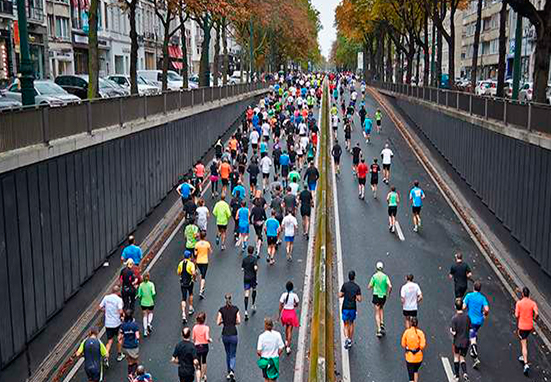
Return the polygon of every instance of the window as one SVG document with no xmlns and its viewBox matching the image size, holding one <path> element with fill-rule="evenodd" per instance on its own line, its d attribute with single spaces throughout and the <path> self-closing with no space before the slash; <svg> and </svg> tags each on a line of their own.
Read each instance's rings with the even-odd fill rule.
<svg viewBox="0 0 551 382">
<path fill-rule="evenodd" d="M 54 22 L 54 16 L 52 15 L 48 15 L 47 19 L 48 35 L 52 37 L 55 37 Z"/>
<path fill-rule="evenodd" d="M 56 22 L 55 29 L 55 36 L 63 39 L 69 39 L 69 19 L 64 17 L 56 17 L 55 22 Z"/>
<path fill-rule="evenodd" d="M 105 30 L 108 30 L 109 26 L 108 17 L 108 5 L 106 4 L 104 4 L 103 9 L 104 18 L 105 26 Z"/>
</svg>

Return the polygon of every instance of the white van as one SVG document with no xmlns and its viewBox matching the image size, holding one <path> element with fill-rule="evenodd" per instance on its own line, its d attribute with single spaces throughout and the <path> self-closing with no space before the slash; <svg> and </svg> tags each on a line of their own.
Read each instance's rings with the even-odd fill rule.
<svg viewBox="0 0 551 382">
<path fill-rule="evenodd" d="M 183 79 L 179 74 L 171 70 L 167 70 L 167 86 L 169 90 L 180 90 L 183 85 Z M 137 70 L 137 75 L 142 77 L 149 81 L 157 83 L 162 83 L 162 70 Z"/>
</svg>

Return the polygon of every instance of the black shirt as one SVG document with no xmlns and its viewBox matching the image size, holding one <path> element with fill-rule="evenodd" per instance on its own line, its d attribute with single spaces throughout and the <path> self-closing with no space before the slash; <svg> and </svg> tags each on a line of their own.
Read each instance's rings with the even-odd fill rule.
<svg viewBox="0 0 551 382">
<path fill-rule="evenodd" d="M 194 376 L 195 370 L 194 364 L 194 360 L 198 359 L 196 351 L 194 344 L 190 341 L 183 340 L 179 343 L 176 346 L 173 353 L 173 357 L 178 359 L 178 373 L 180 378 L 182 378 Z"/>
<path fill-rule="evenodd" d="M 319 170 L 318 172 L 317 168 L 313 167 L 309 166 L 311 167 L 308 167 L 305 173 L 304 178 L 308 180 L 307 181 L 308 183 L 312 183 L 316 182 L 319 178 Z"/>
<path fill-rule="evenodd" d="M 263 207 L 256 205 L 251 209 L 250 219 L 251 223 L 260 225 L 261 224 L 267 219 L 266 214 L 266 213 Z"/>
<path fill-rule="evenodd" d="M 262 196 L 258 197 L 255 197 L 253 200 L 253 204 L 254 206 L 258 206 L 264 208 L 267 204 L 266 199 Z"/>
<path fill-rule="evenodd" d="M 342 309 L 345 310 L 357 310 L 356 297 L 361 295 L 361 289 L 356 283 L 352 281 L 348 281 L 343 284 L 340 291 L 344 294 L 344 299 Z"/>
<path fill-rule="evenodd" d="M 210 166 L 210 172 L 212 176 L 218 176 L 218 165 L 214 162 L 212 162 Z"/>
<path fill-rule="evenodd" d="M 187 216 L 190 217 L 194 217 L 197 207 L 197 206 L 191 197 L 185 204 L 184 206 L 184 210 Z"/>
<path fill-rule="evenodd" d="M 222 335 L 230 336 L 233 335 L 237 335 L 236 320 L 237 322 L 237 315 L 239 308 L 232 305 L 228 306 L 226 305 L 219 309 L 219 313 L 221 314 L 223 324 Z"/>
<path fill-rule="evenodd" d="M 248 167 L 247 171 L 249 174 L 251 179 L 256 179 L 260 171 L 258 165 L 254 163 L 251 163 Z"/>
<path fill-rule="evenodd" d="M 358 113 L 362 119 L 364 119 L 367 113 L 367 111 L 363 108 L 361 108 Z"/>
<path fill-rule="evenodd" d="M 289 193 L 285 195 L 284 200 L 284 204 L 286 208 L 287 211 L 293 211 L 296 207 L 296 198 L 293 194 Z"/>
<path fill-rule="evenodd" d="M 312 193 L 308 190 L 304 190 L 300 193 L 299 197 L 301 204 L 301 210 L 306 211 L 310 211 L 311 209 Z"/>
<path fill-rule="evenodd" d="M 270 208 L 274 210 L 275 212 L 276 217 L 283 217 L 283 210 L 281 205 L 282 203 L 281 197 L 277 196 L 275 198 L 274 196 L 271 202 L 270 207 Z"/>
<path fill-rule="evenodd" d="M 471 272 L 469 265 L 463 262 L 457 263 L 451 266 L 450 273 L 453 277 L 454 282 L 457 287 L 467 287 L 467 283 L 468 279 L 467 274 Z"/>
<path fill-rule="evenodd" d="M 469 344 L 469 338 L 470 320 L 467 313 L 456 313 L 452 319 L 451 329 L 456 333 L 453 340 L 453 344 L 457 347 L 463 348 L 467 348 Z"/>
<path fill-rule="evenodd" d="M 332 149 L 332 154 L 335 159 L 339 159 L 341 157 L 342 153 L 342 149 L 339 144 L 335 144 Z"/>
<path fill-rule="evenodd" d="M 361 152 L 361 148 L 357 146 L 356 146 L 352 148 L 352 152 L 353 158 L 355 161 L 359 161 Z"/>
<path fill-rule="evenodd" d="M 83 349 L 84 361 L 84 365 L 85 371 L 90 372 L 100 372 L 102 359 L 101 352 L 101 346 L 99 340 L 96 338 L 89 338 L 84 341 Z"/>
<path fill-rule="evenodd" d="M 133 283 L 136 278 L 133 269 L 126 267 L 122 269 L 120 275 L 121 275 L 122 283 L 123 287 L 133 287 Z"/>
<path fill-rule="evenodd" d="M 242 265 L 241 266 L 244 272 L 244 280 L 245 282 L 249 282 L 253 280 L 256 280 L 257 272 L 254 267 L 257 265 L 257 259 L 255 256 L 251 255 L 247 255 L 242 261 Z"/>
</svg>

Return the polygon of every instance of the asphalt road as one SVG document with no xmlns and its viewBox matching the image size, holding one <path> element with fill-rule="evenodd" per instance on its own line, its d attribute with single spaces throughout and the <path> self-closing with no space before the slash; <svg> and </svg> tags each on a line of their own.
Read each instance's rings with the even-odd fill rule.
<svg viewBox="0 0 551 382">
<path fill-rule="evenodd" d="M 468 371 L 471 381 L 543 381 L 549 379 L 550 362 L 549 355 L 544 353 L 541 340 L 534 335 L 529 338 L 529 355 L 532 365 L 530 377 L 526 379 L 517 358 L 521 350 L 515 333 L 514 301 L 504 289 L 449 206 L 390 120 L 383 113 L 382 134 L 376 134 L 374 124 L 371 144 L 365 144 L 359 118 L 356 114 L 352 143 L 360 142 L 368 166 L 374 157 L 379 158 L 385 143 L 389 143 L 394 154 L 390 185 L 395 185 L 401 197 L 397 218 L 402 230 L 404 240 L 389 232 L 386 199 L 389 187 L 383 183 L 380 174 L 378 199 L 374 200 L 367 181 L 365 201 L 358 199 L 357 182 L 351 171 L 352 161 L 351 155 L 344 151 L 341 160 L 341 174 L 337 182 L 340 225 L 345 280 L 349 269 L 356 270 L 356 280 L 362 289 L 363 301 L 359 304 L 354 345 L 349 352 L 351 381 L 393 382 L 407 380 L 404 353 L 399 344 L 404 328 L 399 292 L 407 273 L 413 273 L 422 290 L 424 298 L 419 307 L 419 328 L 425 332 L 427 343 L 423 365 L 420 371 L 420 380 L 433 381 L 448 381 L 443 364 L 447 359 L 454 368 L 449 327 L 454 311 L 453 283 L 447 277 L 454 260 L 453 256 L 456 251 L 463 252 L 464 260 L 472 267 L 474 278 L 483 281 L 482 293 L 488 298 L 491 312 L 479 334 L 480 369 L 473 371 L 471 359 L 467 361 Z M 380 260 L 384 262 L 385 270 L 393 283 L 393 291 L 385 306 L 385 322 L 387 334 L 383 339 L 377 338 L 370 292 L 367 288 L 370 277 L 375 271 L 375 263 Z M 414 180 L 418 180 L 426 195 L 422 212 L 422 230 L 418 233 L 413 232 L 409 191 Z M 369 96 L 365 96 L 366 109 L 372 118 L 379 104 Z M 338 138 L 344 150 L 344 133 L 341 125 L 338 131 Z"/>
<path fill-rule="evenodd" d="M 206 283 L 205 300 L 198 299 L 199 283 L 195 283 L 194 317 L 188 319 L 190 327 L 195 323 L 194 318 L 201 311 L 205 311 L 213 340 L 207 360 L 208 368 L 207 376 L 209 381 L 226 381 L 226 368 L 224 347 L 221 338 L 221 327 L 216 327 L 216 316 L 219 308 L 224 305 L 224 295 L 229 292 L 233 294 L 233 303 L 240 308 L 242 323 L 238 328 L 238 338 L 236 381 L 255 381 L 262 380 L 262 374 L 256 363 L 256 348 L 258 336 L 264 331 L 264 317 L 272 317 L 276 323 L 275 330 L 279 331 L 284 339 L 284 329 L 278 319 L 279 298 L 285 290 L 285 283 L 290 280 L 296 285 L 294 290 L 301 300 L 308 242 L 302 236 L 302 223 L 299 215 L 299 234 L 296 235 L 292 262 L 286 262 L 284 242 L 280 247 L 276 255 L 276 264 L 270 267 L 265 260 L 267 247 L 265 237 L 261 253 L 262 257 L 259 261 L 256 313 L 251 315 L 251 300 L 249 300 L 249 320 L 244 322 L 243 279 L 241 267 L 242 256 L 232 242 L 233 222 L 229 224 L 225 252 L 215 242 L 216 228 L 215 218 L 210 215 L 207 238 L 213 247 L 213 252 L 210 257 Z M 185 243 L 183 232 L 179 232 L 169 244 L 160 258 L 151 271 L 151 280 L 155 283 L 157 294 L 153 321 L 154 333 L 140 342 L 140 361 L 153 376 L 156 382 L 177 381 L 177 366 L 170 363 L 174 347 L 181 339 L 181 296 L 179 278 L 176 273 L 177 267 L 182 258 Z M 291 381 L 294 375 L 295 353 L 297 347 L 298 327 L 293 332 L 292 354 L 288 355 L 283 354 L 280 360 L 280 381 Z M 111 352 L 110 368 L 105 371 L 105 381 L 126 381 L 126 361 L 116 362 L 116 352 L 114 346 Z M 207 206 L 211 212 L 217 200 L 212 199 L 210 187 L 205 194 Z M 86 377 L 82 367 L 72 381 L 85 381 Z M 254 230 L 251 226 L 249 244 L 256 243 Z M 137 308 L 136 321 L 141 328 L 141 310 Z M 317 119 L 319 111 L 316 107 L 313 114 Z M 248 190 L 248 176 L 244 184 Z M 269 192 L 265 199 L 270 204 Z M 296 313 L 300 318 L 300 308 Z M 274 142 L 270 141 L 270 150 Z"/>
</svg>

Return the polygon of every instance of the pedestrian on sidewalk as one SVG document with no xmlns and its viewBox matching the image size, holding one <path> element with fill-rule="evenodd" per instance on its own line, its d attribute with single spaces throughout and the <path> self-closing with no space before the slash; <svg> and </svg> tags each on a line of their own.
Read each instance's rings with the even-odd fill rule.
<svg viewBox="0 0 551 382">
<path fill-rule="evenodd" d="M 298 222 L 294 215 L 289 212 L 282 221 L 282 225 L 284 230 L 284 239 L 286 243 L 286 255 L 287 261 L 292 261 L 292 254 L 296 231 L 298 230 Z"/>
<path fill-rule="evenodd" d="M 474 291 L 466 295 L 464 301 L 463 309 L 467 310 L 471 325 L 469 333 L 470 343 L 470 354 L 473 359 L 473 368 L 477 368 L 480 363 L 478 350 L 477 337 L 479 329 L 482 327 L 485 319 L 489 313 L 489 304 L 487 299 L 481 292 L 481 281 L 474 281 Z"/>
<path fill-rule="evenodd" d="M 205 231 L 200 231 L 200 239 L 197 243 L 195 247 L 196 253 L 196 263 L 199 273 L 201 277 L 200 286 L 200 291 L 199 295 L 200 299 L 204 299 L 205 287 L 210 254 L 212 254 L 212 248 L 210 243 L 206 240 L 207 232 Z"/>
<path fill-rule="evenodd" d="M 470 266 L 467 263 L 463 262 L 463 257 L 461 253 L 455 253 L 455 263 L 451 266 L 449 274 L 449 278 L 453 280 L 454 284 L 454 292 L 455 298 L 463 299 L 467 290 L 468 284 L 468 280 L 472 278 L 472 274 Z"/>
<path fill-rule="evenodd" d="M 460 368 L 463 373 L 463 382 L 469 382 L 465 358 L 469 347 L 469 334 L 471 323 L 468 315 L 463 310 L 463 302 L 461 298 L 456 298 L 455 303 L 456 314 L 453 316 L 451 324 L 450 331 L 453 337 L 454 374 L 456 382 L 459 381 Z"/>
<path fill-rule="evenodd" d="M 244 316 L 245 321 L 249 320 L 248 319 L 248 306 L 250 293 L 252 288 L 252 312 L 254 313 L 256 310 L 256 299 L 257 293 L 256 289 L 257 285 L 257 275 L 258 267 L 257 263 L 258 257 L 254 256 L 255 250 L 253 246 L 249 246 L 247 249 L 247 255 L 243 258 L 241 267 L 243 272 L 244 294 L 244 305 L 245 309 Z"/>
<path fill-rule="evenodd" d="M 135 245 L 135 238 L 132 234 L 128 238 L 128 246 L 123 249 L 121 256 L 121 263 L 125 263 L 129 259 L 133 260 L 135 266 L 139 266 L 141 260 L 143 256 L 143 252 L 139 246 Z"/>
<path fill-rule="evenodd" d="M 144 337 L 146 337 L 153 331 L 152 322 L 156 295 L 155 284 L 150 281 L 150 276 L 149 272 L 145 272 L 143 276 L 143 280 L 138 287 L 137 296 L 140 300 L 140 304 L 142 312 L 143 327 Z"/>
<path fill-rule="evenodd" d="M 99 382 L 103 380 L 103 359 L 109 356 L 105 346 L 98 338 L 98 334 L 99 332 L 97 327 L 94 326 L 90 328 L 88 336 L 80 345 L 76 353 L 77 358 L 78 357 L 84 356 L 84 369 L 89 382 Z"/>
<path fill-rule="evenodd" d="M 405 330 L 402 336 L 401 345 L 405 350 L 406 368 L 407 366 L 408 377 L 410 382 L 418 382 L 419 379 L 418 372 L 421 366 L 423 359 L 423 351 L 426 346 L 426 339 L 423 331 L 417 328 L 418 324 L 417 317 L 411 317 L 411 326 Z"/>
<path fill-rule="evenodd" d="M 117 341 L 116 348 L 117 346 L 117 362 L 123 361 L 124 357 L 122 353 L 122 344 L 118 337 L 118 336 L 122 322 L 124 304 L 121 297 L 120 286 L 116 285 L 112 289 L 111 293 L 105 296 L 98 307 L 104 312 L 104 320 L 107 340 L 106 349 L 107 353 L 106 360 L 106 367 L 109 367 L 109 357 L 111 348 L 114 341 Z"/>
<path fill-rule="evenodd" d="M 135 376 L 139 361 L 139 343 L 140 337 L 139 328 L 133 317 L 133 311 L 128 308 L 125 312 L 124 321 L 120 328 L 119 337 L 119 341 L 122 341 L 122 348 L 127 360 L 127 369 L 128 379 L 131 380 Z"/>
<path fill-rule="evenodd" d="M 124 305 L 124 310 L 129 309 L 134 310 L 136 293 L 136 289 L 139 282 L 139 280 L 135 273 L 133 258 L 129 258 L 126 262 L 126 266 L 121 270 L 120 275 L 121 288 L 122 292 L 122 297 Z"/>
<path fill-rule="evenodd" d="M 264 321 L 264 325 L 265 331 L 259 336 L 257 344 L 257 355 L 261 358 L 256 362 L 261 369 L 265 382 L 276 381 L 279 376 L 279 358 L 283 351 L 284 346 L 281 334 L 273 329 L 273 323 L 272 319 L 267 317 Z"/>
<path fill-rule="evenodd" d="M 517 319 L 518 334 L 520 341 L 522 354 L 518 358 L 521 363 L 523 363 L 523 370 L 525 375 L 529 375 L 528 349 L 527 344 L 528 338 L 534 327 L 534 322 L 537 318 L 539 313 L 537 305 L 530 297 L 530 290 L 525 286 L 522 291 L 522 300 L 517 301 L 515 309 L 515 316 Z"/>
<path fill-rule="evenodd" d="M 236 356 L 238 341 L 237 325 L 241 324 L 241 320 L 238 307 L 232 304 L 232 295 L 228 293 L 225 296 L 225 305 L 219 309 L 217 317 L 217 325 L 222 327 L 222 342 L 223 342 L 226 354 L 227 379 L 231 381 L 235 381 Z"/>
<path fill-rule="evenodd" d="M 182 341 L 177 344 L 173 352 L 171 362 L 178 365 L 178 374 L 180 382 L 194 382 L 196 377 L 198 382 L 199 382 L 201 377 L 200 373 L 198 356 L 195 347 L 191 341 L 191 329 L 185 326 L 182 330 Z"/>
<path fill-rule="evenodd" d="M 406 277 L 406 283 L 402 287 L 400 293 L 403 310 L 403 314 L 405 319 L 405 325 L 406 329 L 410 327 L 412 318 L 416 318 L 418 313 L 418 304 L 423 298 L 421 290 L 417 283 L 413 282 L 414 278 L 414 274 L 408 274 Z"/>
<path fill-rule="evenodd" d="M 229 220 L 232 215 L 230 207 L 225 200 L 225 194 L 222 194 L 220 199 L 215 205 L 213 210 L 213 214 L 216 219 L 217 228 L 218 230 L 216 238 L 216 244 L 221 243 L 221 250 L 225 250 L 225 244 L 227 228 Z"/>
<path fill-rule="evenodd" d="M 397 209 L 400 202 L 400 198 L 398 193 L 396 191 L 396 187 L 392 186 L 390 191 L 387 195 L 388 212 L 389 220 L 389 231 L 393 233 L 395 232 Z"/>
<path fill-rule="evenodd" d="M 379 338 L 386 334 L 384 322 L 384 306 L 388 297 L 393 289 L 389 278 L 383 271 L 384 264 L 380 260 L 376 265 L 376 272 L 372 277 L 367 288 L 373 290 L 373 295 L 372 302 L 374 306 L 375 319 L 377 330 L 376 334 Z"/>
<path fill-rule="evenodd" d="M 191 259 L 192 255 L 190 251 L 185 250 L 183 260 L 179 264 L 177 269 L 177 273 L 180 277 L 180 282 L 182 297 L 181 305 L 182 313 L 182 323 L 185 327 L 187 324 L 186 305 L 189 297 L 189 315 L 192 315 L 194 313 L 193 302 L 193 291 L 194 283 L 196 276 L 196 268 L 194 263 Z"/>
<path fill-rule="evenodd" d="M 362 301 L 361 290 L 359 285 L 355 283 L 355 271 L 351 270 L 348 274 L 348 281 L 343 284 L 339 293 L 339 298 L 343 298 L 342 311 L 342 319 L 344 323 L 345 342 L 344 346 L 347 350 L 352 346 L 354 333 L 354 324 L 357 314 L 357 303 Z"/>
<path fill-rule="evenodd" d="M 294 327 L 298 327 L 299 323 L 296 312 L 296 308 L 298 307 L 299 299 L 298 295 L 293 292 L 294 286 L 292 282 L 288 281 L 286 284 L 286 291 L 281 296 L 279 302 L 279 311 L 282 324 L 285 328 L 285 335 L 286 339 L 285 341 L 286 353 L 290 355 L 291 351 L 292 333 Z"/>
<path fill-rule="evenodd" d="M 199 312 L 196 318 L 196 325 L 194 325 L 192 332 L 192 337 L 195 347 L 199 363 L 200 375 L 200 382 L 205 382 L 207 379 L 207 357 L 209 350 L 209 345 L 212 341 L 210 334 L 210 329 L 208 325 L 206 325 L 206 312 Z"/>
<path fill-rule="evenodd" d="M 414 185 L 410 192 L 409 198 L 412 203 L 412 216 L 414 227 L 414 232 L 418 232 L 418 231 L 421 226 L 421 220 L 420 216 L 423 200 L 425 197 L 423 190 L 419 186 L 419 182 L 414 180 Z"/>
</svg>

